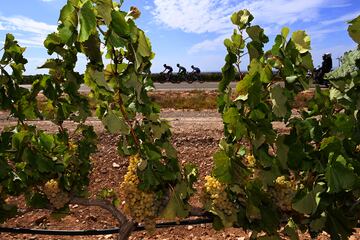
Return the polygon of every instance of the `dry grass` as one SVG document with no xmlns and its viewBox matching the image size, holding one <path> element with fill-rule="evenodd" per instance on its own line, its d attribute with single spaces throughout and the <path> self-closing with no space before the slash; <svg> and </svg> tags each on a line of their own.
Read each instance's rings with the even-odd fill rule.
<svg viewBox="0 0 360 240">
<path fill-rule="evenodd" d="M 194 91 L 163 91 L 149 92 L 149 95 L 152 100 L 153 101 L 160 105 L 161 108 L 169 108 L 181 110 L 184 109 L 200 110 L 211 109 L 217 109 L 217 102 L 216 104 L 217 96 L 217 91 L 192 90 Z M 312 90 L 302 92 L 297 95 L 293 104 L 293 108 L 301 108 L 305 107 L 314 94 Z M 40 107 L 43 107 L 45 104 L 45 97 L 41 95 L 38 98 Z M 95 110 L 95 101 L 90 99 L 90 105 L 92 110 Z M 231 97 L 236 98 L 236 93 Z"/>
<path fill-rule="evenodd" d="M 149 94 L 152 100 L 161 106 L 161 108 L 186 109 L 202 110 L 205 109 L 216 109 L 217 107 L 216 103 L 217 93 L 216 91 L 209 91 L 193 90 L 195 91 L 177 92 L 152 92 Z"/>
</svg>

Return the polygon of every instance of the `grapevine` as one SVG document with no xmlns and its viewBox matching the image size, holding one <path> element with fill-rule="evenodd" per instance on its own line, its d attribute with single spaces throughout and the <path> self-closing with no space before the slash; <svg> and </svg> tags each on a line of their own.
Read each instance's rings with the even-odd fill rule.
<svg viewBox="0 0 360 240">
<path fill-rule="evenodd" d="M 357 49 L 346 53 L 341 68 L 327 75 L 331 85 L 328 90 L 322 90 L 316 87 L 314 96 L 309 102 L 308 106 L 300 110 L 300 116 L 293 116 L 291 111 L 297 95 L 308 88 L 311 83 L 305 74 L 313 69 L 310 42 L 310 37 L 303 31 L 295 31 L 289 38 L 290 30 L 286 27 L 276 36 L 274 45 L 267 52 L 263 48 L 269 40 L 260 26 L 252 25 L 253 17 L 248 10 L 242 10 L 231 15 L 231 20 L 236 28 L 232 36 L 223 42 L 227 50 L 226 63 L 222 69 L 223 78 L 219 85 L 218 108 L 224 123 L 224 137 L 221 141 L 219 150 L 215 153 L 213 175 L 216 180 L 227 186 L 224 190 L 231 198 L 237 213 L 236 221 L 223 218 L 215 218 L 214 227 L 219 228 L 226 226 L 240 226 L 254 230 L 253 237 L 257 237 L 257 231 L 265 231 L 267 235 L 279 239 L 279 230 L 285 217 L 290 219 L 284 231 L 288 236 L 297 237 L 298 229 L 308 229 L 314 238 L 323 230 L 327 231 L 333 239 L 346 239 L 352 233 L 358 219 L 358 215 L 344 206 L 357 207 L 359 185 L 358 148 L 360 142 L 358 112 L 359 57 Z M 247 52 L 250 64 L 246 74 L 237 84 L 234 97 L 229 84 L 234 79 Z M 360 17 L 350 21 L 349 34 L 359 44 L 359 36 L 358 32 Z M 289 129 L 289 133 L 277 132 L 272 125 L 273 121 L 283 122 Z M 247 150 L 243 148 L 244 143 L 250 144 Z M 340 219 L 343 224 L 341 228 L 336 219 Z M 205 205 L 206 210 L 212 211 L 209 206 Z"/>
<path fill-rule="evenodd" d="M 122 10 L 122 3 L 117 3 L 110 0 L 100 1 L 94 0 L 76 1 L 68 0 L 61 11 L 57 31 L 48 35 L 43 44 L 51 57 L 40 68 L 48 70 L 48 75 L 39 76 L 34 82 L 30 90 L 20 87 L 19 83 L 23 82 L 26 60 L 23 56 L 25 49 L 20 46 L 12 35 L 8 34 L 5 41 L 4 53 L 0 65 L 2 79 L 0 87 L 0 109 L 7 111 L 18 120 L 17 126 L 8 128 L 1 132 L 0 143 L 0 171 L 1 201 L 0 212 L 10 209 L 0 220 L 3 221 L 17 212 L 3 202 L 7 196 L 17 196 L 24 193 L 29 206 L 42 207 L 53 206 L 55 211 L 68 207 L 69 203 L 94 204 L 112 212 L 125 232 L 121 238 L 127 238 L 136 223 L 144 223 L 150 231 L 154 227 L 156 218 L 180 219 L 188 216 L 191 208 L 187 201 L 194 192 L 192 185 L 196 180 L 197 172 L 194 166 L 188 164 L 182 169 L 178 161 L 176 152 L 170 141 L 171 133 L 169 123 L 159 118 L 160 108 L 149 98 L 147 91 L 153 87 L 150 75 L 151 60 L 155 57 L 149 40 L 143 31 L 136 26 L 135 21 L 141 14 L 137 7 L 131 7 L 128 12 Z M 105 204 L 111 204 L 85 198 L 91 167 L 91 154 L 96 151 L 97 135 L 91 127 L 84 124 L 88 117 L 94 114 L 90 108 L 90 102 L 95 103 L 96 109 L 95 114 L 109 133 L 119 135 L 118 149 L 120 155 L 130 159 L 129 170 L 116 195 L 125 203 L 125 209 L 130 218 L 125 218 L 120 209 Z M 25 122 L 34 119 L 50 120 L 57 125 L 58 131 L 54 133 L 47 133 Z M 81 74 L 75 70 L 79 53 L 87 58 L 86 73 Z M 90 96 L 84 96 L 79 93 L 80 84 L 87 84 L 91 90 Z M 64 121 L 72 121 L 76 123 L 75 131 L 64 128 Z M 45 103 L 39 104 L 37 97 L 39 93 L 43 94 Z M 139 168 L 136 163 L 141 159 L 142 164 Z M 11 72 L 5 67 L 12 65 Z M 20 181 L 11 182 L 19 176 Z M 111 60 L 105 63 L 104 57 Z"/>
<path fill-rule="evenodd" d="M 171 142 L 170 125 L 160 117 L 160 108 L 148 97 L 148 91 L 153 88 L 150 71 L 153 54 L 150 41 L 135 22 L 142 14 L 135 6 L 124 12 L 122 4 L 107 0 L 68 0 L 60 13 L 58 28 L 45 39 L 44 45 L 51 57 L 39 68 L 48 69 L 48 75 L 39 76 L 28 90 L 20 86 L 27 61 L 22 55 L 25 51 L 11 34 L 7 34 L 0 63 L 0 108 L 17 120 L 16 125 L 4 128 L 0 135 L 0 222 L 18 214 L 16 207 L 7 203 L 7 197 L 24 195 L 28 206 L 35 208 L 48 208 L 50 203 L 54 211 L 68 208 L 71 203 L 100 206 L 110 211 L 119 223 L 122 234 L 119 239 L 127 239 L 136 224 L 144 224 L 149 231 L 153 230 L 158 219 L 179 219 L 188 217 L 191 213 L 190 198 L 195 192 L 193 185 L 198 175 L 196 167 L 190 164 L 180 167 L 176 151 Z M 306 74 L 313 69 L 310 37 L 303 31 L 295 31 L 290 35 L 290 29 L 284 27 L 269 51 L 264 49 L 269 40 L 262 28 L 252 23 L 254 18 L 248 10 L 242 10 L 230 16 L 235 29 L 231 37 L 223 42 L 227 50 L 222 80 L 219 84 L 218 108 L 224 124 L 224 136 L 214 157 L 214 167 L 211 175 L 206 176 L 202 194 L 203 209 L 213 216 L 213 228 L 238 227 L 251 230 L 255 239 L 260 231 L 272 239 L 280 239 L 280 231 L 296 240 L 298 231 L 308 230 L 314 239 L 322 231 L 328 232 L 332 239 L 348 239 L 358 222 L 360 175 L 359 155 L 360 137 L 359 107 L 360 97 L 360 61 L 359 48 L 345 54 L 340 68 L 326 76 L 330 83 L 329 90 L 316 87 L 307 107 L 299 109 L 299 115 L 293 115 L 292 109 L 297 95 L 309 88 L 311 81 Z M 86 119 L 95 114 L 108 132 L 119 136 L 118 154 L 129 160 L 128 171 L 119 185 L 117 196 L 123 203 L 122 208 L 117 208 L 109 202 L 86 198 L 92 155 L 96 151 L 97 135 L 92 126 L 86 125 Z M 57 126 L 57 131 L 50 133 L 39 129 L 27 121 L 36 119 L 49 120 Z M 349 35 L 356 43 L 360 43 L 360 16 L 349 22 Z M 82 74 L 75 70 L 79 54 L 87 58 L 86 72 Z M 272 126 L 275 121 L 283 123 L 290 130 L 286 133 L 279 132 Z M 249 57 L 248 72 L 242 77 L 240 66 L 244 57 Z M 91 88 L 91 96 L 83 96 L 78 92 L 82 83 Z M 71 130 L 64 127 L 65 120 L 74 122 L 75 128 Z M 235 90 L 235 98 L 229 84 L 235 80 L 239 80 Z M 38 94 L 43 94 L 45 104 L 39 104 Z M 90 102 L 94 103 L 96 110 L 92 112 Z M 285 217 L 289 220 L 286 226 Z"/>
</svg>

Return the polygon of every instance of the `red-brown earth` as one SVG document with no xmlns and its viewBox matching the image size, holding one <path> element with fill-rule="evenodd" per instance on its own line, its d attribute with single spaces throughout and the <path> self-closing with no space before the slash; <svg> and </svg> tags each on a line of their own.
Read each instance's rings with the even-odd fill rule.
<svg viewBox="0 0 360 240">
<path fill-rule="evenodd" d="M 222 136 L 222 122 L 215 110 L 198 111 L 179 111 L 170 109 L 162 112 L 162 117 L 168 118 L 171 123 L 173 134 L 172 141 L 178 152 L 179 161 L 183 164 L 188 162 L 195 163 L 199 168 L 200 175 L 195 187 L 199 190 L 205 175 L 211 173 L 212 163 L 212 155 L 217 150 L 219 141 Z M 20 203 L 20 215 L 9 220 L 0 226 L 48 229 L 79 230 L 88 229 L 103 229 L 116 227 L 117 223 L 108 212 L 96 207 L 84 207 L 76 205 L 71 205 L 70 214 L 59 220 L 53 218 L 48 210 L 37 210 L 26 212 L 24 204 L 24 198 L 11 199 Z M 97 153 L 93 155 L 92 169 L 90 177 L 89 191 L 93 199 L 104 188 L 117 190 L 127 169 L 127 159 L 118 156 L 116 149 L 117 136 L 105 133 L 100 122 L 94 120 L 87 123 L 94 125 L 100 139 Z M 241 240 L 248 239 L 251 233 L 238 229 L 232 228 L 221 231 L 214 231 L 210 223 L 193 226 L 180 226 L 157 230 L 154 234 L 150 236 L 144 232 L 133 233 L 130 239 L 190 239 L 207 240 L 216 239 Z M 35 240 L 86 239 L 116 239 L 116 235 L 71 237 L 35 235 L 0 233 L 0 240 L 29 239 Z M 41 128 L 54 132 L 57 128 L 49 122 L 34 122 Z M 199 197 L 195 196 L 191 201 L 193 205 L 200 206 Z M 325 232 L 317 239 L 331 239 Z M 0 124 L 0 130 L 10 122 L 2 120 Z M 360 232 L 358 231 L 351 239 L 360 239 Z M 311 239 L 308 234 L 301 234 L 301 239 Z M 71 123 L 67 123 L 66 127 L 71 128 L 75 126 Z M 276 126 L 281 129 L 282 125 Z"/>
</svg>

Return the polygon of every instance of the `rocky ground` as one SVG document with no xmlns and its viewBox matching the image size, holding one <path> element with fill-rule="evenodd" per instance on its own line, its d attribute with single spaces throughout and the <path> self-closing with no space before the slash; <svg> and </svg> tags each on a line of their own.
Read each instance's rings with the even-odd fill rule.
<svg viewBox="0 0 360 240">
<path fill-rule="evenodd" d="M 173 135 L 172 141 L 178 152 L 179 159 L 182 164 L 188 162 L 194 163 L 199 166 L 200 176 L 196 187 L 199 188 L 200 183 L 206 174 L 210 173 L 212 166 L 212 155 L 217 149 L 219 140 L 222 136 L 222 123 L 218 113 L 214 110 L 210 110 L 198 112 L 194 111 L 184 111 L 166 110 L 161 114 L 171 122 Z M 100 229 L 116 227 L 116 223 L 109 213 L 101 209 L 94 207 L 83 207 L 76 205 L 71 205 L 71 213 L 59 219 L 51 216 L 49 211 L 45 210 L 38 210 L 26 212 L 25 208 L 20 209 L 24 213 L 17 217 L 9 220 L 4 224 L 0 226 L 17 227 L 72 230 L 91 229 Z M 105 188 L 112 188 L 117 190 L 127 169 L 127 161 L 116 154 L 116 146 L 117 136 L 107 134 L 103 131 L 101 123 L 93 119 L 87 123 L 94 125 L 100 137 L 98 151 L 93 157 L 93 167 L 90 178 L 91 178 L 89 189 L 92 198 L 95 198 L 98 192 Z M 151 237 L 144 232 L 137 232 L 132 235 L 130 239 L 169 239 L 173 240 L 178 239 L 204 239 L 208 240 L 215 239 L 243 240 L 248 239 L 251 233 L 238 229 L 227 229 L 223 231 L 216 231 L 212 229 L 211 224 L 203 224 L 195 226 L 180 226 L 157 230 Z M 19 235 L 0 233 L 0 240 L 28 239 L 37 240 L 74 239 L 116 239 L 115 235 L 77 237 L 27 235 Z M 56 130 L 55 126 L 48 122 L 34 122 L 40 127 L 50 131 Z M 0 122 L 0 130 L 10 122 L 2 119 Z M 200 205 L 197 197 L 191 200 L 194 205 Z M 302 234 L 300 239 L 311 239 L 307 234 Z M 324 233 L 319 239 L 330 239 L 330 237 Z M 360 239 L 359 231 L 352 239 Z M 21 203 L 24 202 L 22 198 L 12 199 Z M 74 127 L 72 123 L 67 123 L 66 126 L 70 128 Z"/>
</svg>

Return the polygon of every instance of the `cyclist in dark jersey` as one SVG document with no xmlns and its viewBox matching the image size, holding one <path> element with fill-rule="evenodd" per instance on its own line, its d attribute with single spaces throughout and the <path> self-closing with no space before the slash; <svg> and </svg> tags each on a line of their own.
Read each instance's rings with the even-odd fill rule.
<svg viewBox="0 0 360 240">
<path fill-rule="evenodd" d="M 332 60 L 331 53 L 327 53 L 323 55 L 323 59 L 322 66 L 319 68 L 315 69 L 315 75 L 314 79 L 316 83 L 321 84 L 328 86 L 329 85 L 329 81 L 324 79 L 325 75 L 325 74 L 330 72 L 332 68 Z"/>
<path fill-rule="evenodd" d="M 191 67 L 193 70 L 192 72 L 198 74 L 200 74 L 201 71 L 200 70 L 198 67 L 194 67 L 192 64 Z"/>
<path fill-rule="evenodd" d="M 164 79 L 160 78 L 162 80 L 159 80 L 161 83 L 165 81 L 166 80 L 169 81 L 172 75 L 173 69 L 172 67 L 165 64 L 163 65 L 165 69 L 159 74 L 161 75 L 165 74 L 166 76 L 164 81 Z"/>
<path fill-rule="evenodd" d="M 165 69 L 163 69 L 165 70 L 161 72 L 164 73 L 165 73 L 166 69 L 168 72 L 166 74 L 170 75 L 171 73 L 172 75 L 173 69 L 172 67 L 165 64 L 163 65 Z"/>
<path fill-rule="evenodd" d="M 186 74 L 187 72 L 185 67 L 180 66 L 180 64 L 177 64 L 177 66 L 179 69 L 178 75 L 179 74 Z"/>
</svg>

